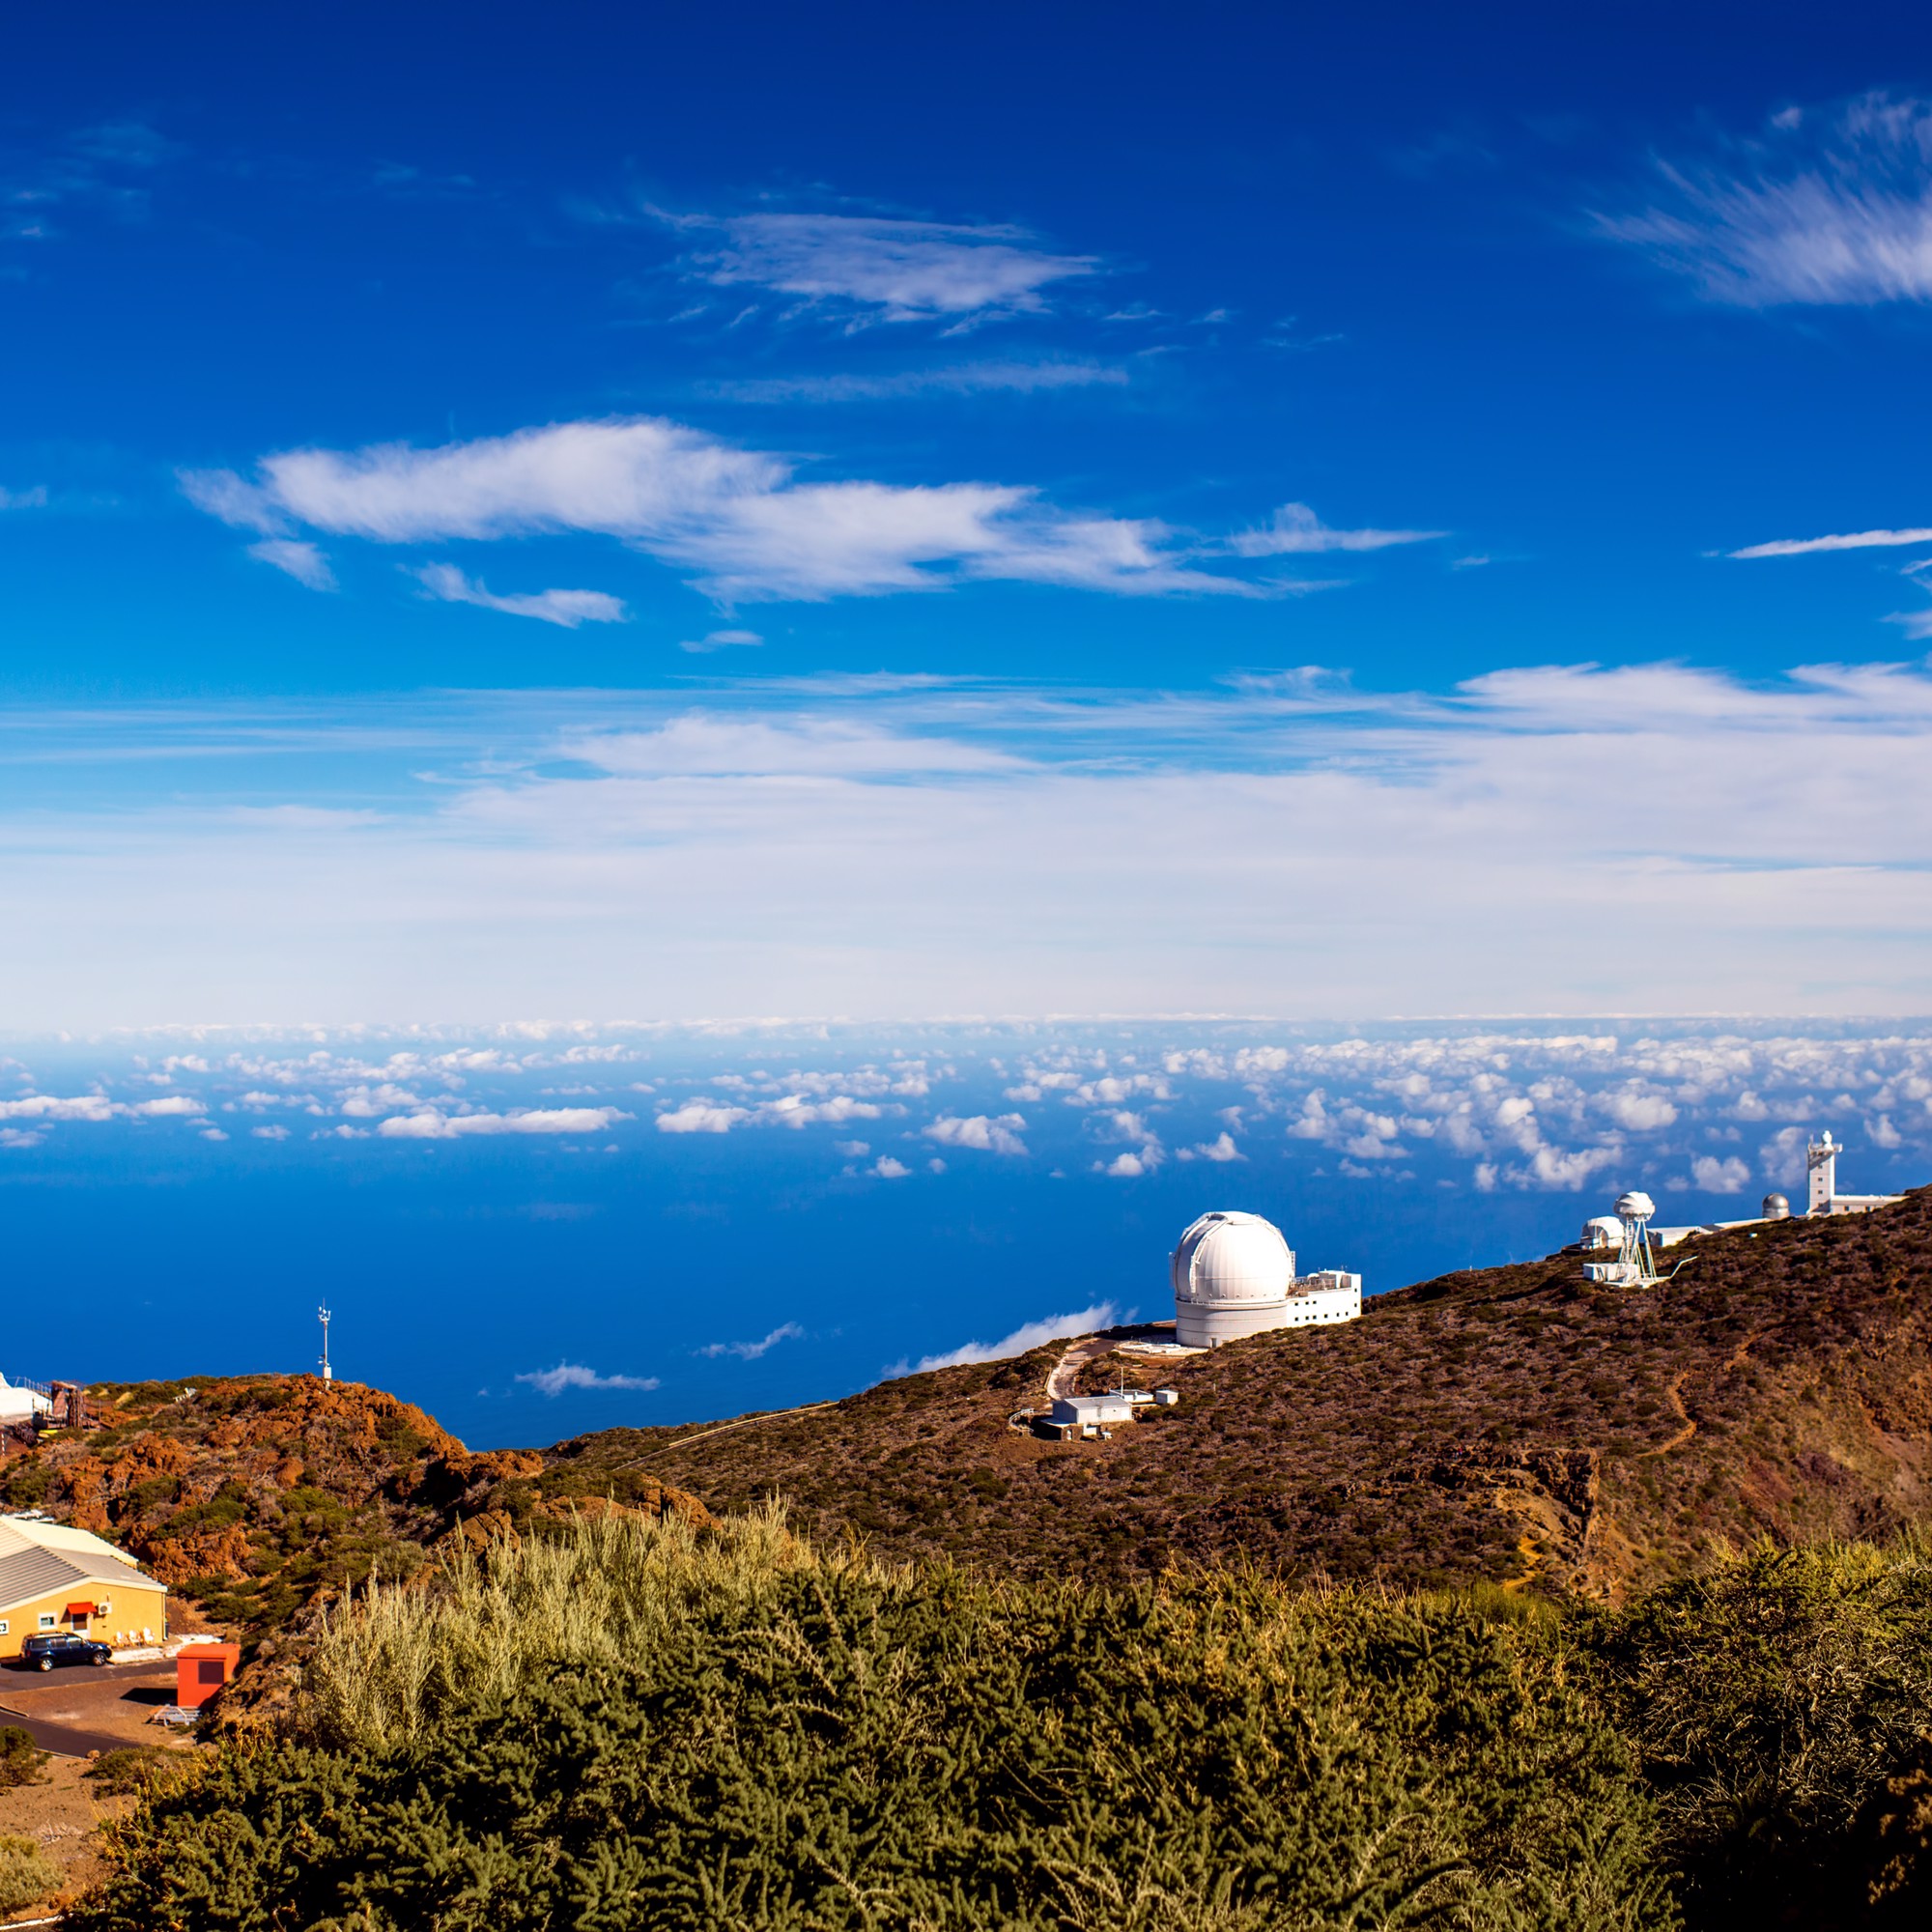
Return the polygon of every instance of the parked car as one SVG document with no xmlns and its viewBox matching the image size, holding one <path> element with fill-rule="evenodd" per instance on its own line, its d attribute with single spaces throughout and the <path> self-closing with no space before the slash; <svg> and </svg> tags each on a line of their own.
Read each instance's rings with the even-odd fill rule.
<svg viewBox="0 0 1932 1932">
<path fill-rule="evenodd" d="M 21 1655 L 23 1665 L 47 1672 L 58 1664 L 84 1663 L 102 1666 L 112 1659 L 111 1646 L 72 1633 L 53 1633 L 27 1636 L 23 1641 Z"/>
</svg>

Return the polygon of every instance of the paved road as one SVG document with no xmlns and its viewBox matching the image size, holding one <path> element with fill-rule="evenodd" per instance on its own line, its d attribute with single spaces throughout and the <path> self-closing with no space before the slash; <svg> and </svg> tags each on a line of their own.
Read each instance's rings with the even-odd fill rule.
<svg viewBox="0 0 1932 1932">
<path fill-rule="evenodd" d="M 125 1688 L 143 1682 L 163 1687 L 173 1676 L 151 1662 L 98 1666 L 67 1665 L 49 1673 L 15 1669 L 0 1671 L 0 1724 L 14 1724 L 27 1731 L 39 1748 L 72 1757 L 129 1747 L 133 1740 L 16 1708 L 14 1700 L 25 1692 L 66 1689 L 63 1679 L 78 1679 L 71 1689 L 91 1701 L 118 1683 Z"/>
</svg>

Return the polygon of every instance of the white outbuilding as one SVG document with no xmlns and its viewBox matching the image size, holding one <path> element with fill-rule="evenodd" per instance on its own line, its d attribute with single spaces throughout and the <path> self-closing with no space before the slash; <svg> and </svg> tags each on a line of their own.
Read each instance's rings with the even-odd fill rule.
<svg viewBox="0 0 1932 1932">
<path fill-rule="evenodd" d="M 1171 1278 L 1176 1299 L 1178 1343 L 1188 1348 L 1213 1348 L 1232 1340 L 1285 1327 L 1340 1322 L 1356 1319 L 1361 1314 L 1361 1278 L 1336 1269 L 1297 1277 L 1294 1257 L 1280 1230 L 1262 1216 L 1236 1210 L 1212 1210 L 1187 1228 L 1171 1259 Z"/>
</svg>

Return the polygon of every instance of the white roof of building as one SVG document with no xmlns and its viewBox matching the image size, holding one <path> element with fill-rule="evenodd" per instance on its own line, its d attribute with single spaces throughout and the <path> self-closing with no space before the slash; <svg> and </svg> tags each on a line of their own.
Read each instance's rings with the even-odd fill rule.
<svg viewBox="0 0 1932 1932">
<path fill-rule="evenodd" d="M 94 1565 L 108 1558 L 127 1568 L 138 1569 L 136 1558 L 93 1532 L 33 1516 L 0 1515 L 0 1560 L 29 1548 L 52 1550 L 71 1560 Z"/>
<path fill-rule="evenodd" d="M 1294 1281 L 1294 1258 L 1279 1229 L 1260 1215 L 1234 1210 L 1214 1210 L 1201 1216 L 1187 1229 L 1171 1260 L 1171 1279 L 1178 1301 L 1251 1304 L 1283 1301 Z"/>
</svg>

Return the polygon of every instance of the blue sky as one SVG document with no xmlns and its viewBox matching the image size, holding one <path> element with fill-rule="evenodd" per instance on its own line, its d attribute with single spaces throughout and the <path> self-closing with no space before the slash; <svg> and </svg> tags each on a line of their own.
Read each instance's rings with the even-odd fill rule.
<svg viewBox="0 0 1932 1932">
<path fill-rule="evenodd" d="M 1927 1004 L 1932 526 L 1918 433 L 1932 367 L 1932 81 L 1916 9 L 1615 8 L 1579 22 L 1547 10 L 1208 8 L 644 11 L 202 7 L 185 19 L 113 6 L 16 24 L 0 128 L 0 298 L 11 325 L 0 444 L 0 996 L 10 1028 L 693 1018 L 718 1014 L 1914 1012 Z"/>
</svg>

